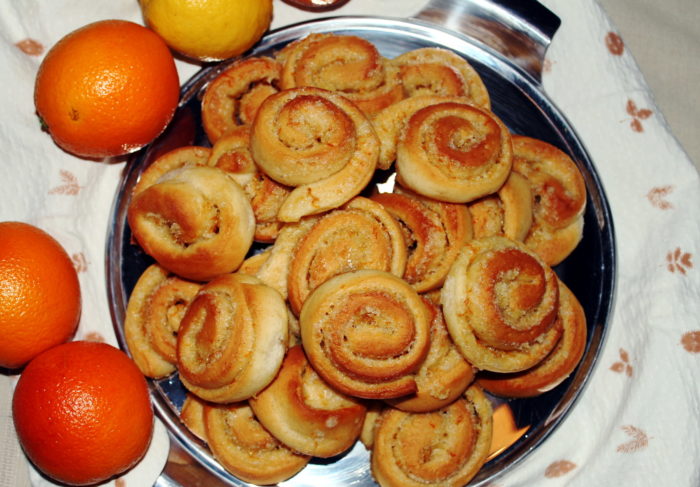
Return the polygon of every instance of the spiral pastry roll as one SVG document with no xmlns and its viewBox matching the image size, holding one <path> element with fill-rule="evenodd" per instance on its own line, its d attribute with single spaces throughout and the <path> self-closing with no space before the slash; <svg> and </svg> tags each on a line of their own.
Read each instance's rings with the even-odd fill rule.
<svg viewBox="0 0 700 487">
<path fill-rule="evenodd" d="M 306 86 L 311 86 L 337 92 L 350 100 L 369 116 L 402 99 L 404 95 L 398 75 L 398 68 L 381 56 L 376 47 L 370 42 L 357 36 L 328 34 L 311 34 L 286 46 L 277 58 L 283 62 L 281 87 L 285 89 Z"/>
<path fill-rule="evenodd" d="M 409 98 L 404 99 L 378 112 L 372 119 L 372 124 L 379 139 L 380 143 L 379 159 L 377 165 L 379 169 L 385 170 L 390 168 L 396 158 L 396 151 L 400 135 L 406 123 L 414 113 L 423 108 L 432 105 L 444 102 L 452 101 L 457 102 L 465 102 L 466 100 L 453 97 L 444 97 L 433 95 L 416 95 Z"/>
<path fill-rule="evenodd" d="M 236 127 L 250 125 L 254 118 L 261 103 L 269 96 L 279 91 L 278 84 L 281 74 L 281 65 L 273 59 L 266 57 L 253 57 L 237 61 L 216 76 L 207 86 L 203 95 L 201 109 L 202 123 L 209 140 L 213 143 Z"/>
<path fill-rule="evenodd" d="M 417 389 L 416 393 L 405 397 L 386 400 L 390 405 L 398 409 L 411 412 L 427 412 L 436 410 L 448 405 L 464 393 L 467 388 L 474 380 L 475 372 L 473 368 L 463 357 L 450 338 L 439 303 L 433 302 L 429 299 L 423 298 L 431 317 L 430 336 L 430 349 L 416 376 Z"/>
<path fill-rule="evenodd" d="M 425 107 L 413 114 L 406 124 L 398 142 L 396 160 L 397 182 L 422 195 L 449 202 L 464 203 L 497 191 L 507 179 L 512 167 L 512 145 L 510 132 L 500 119 L 492 113 L 467 104 L 447 102 Z"/>
<path fill-rule="evenodd" d="M 190 393 L 186 393 L 184 401 L 180 411 L 180 420 L 191 433 L 201 440 L 206 442 L 206 426 L 204 420 L 204 408 L 206 407 L 207 403 L 200 398 Z"/>
<path fill-rule="evenodd" d="M 322 380 L 310 365 L 301 346 L 301 344 L 290 349 L 275 380 L 259 394 L 248 401 L 257 419 L 269 432 L 283 443 L 298 452 L 316 457 L 327 458 L 342 453 L 351 447 L 360 435 L 366 411 L 365 406 L 358 400 L 335 391 Z"/>
<path fill-rule="evenodd" d="M 586 202 L 586 188 L 582 174 L 571 158 L 561 150 L 543 141 L 523 136 L 515 136 L 513 140 L 514 156 L 513 170 L 522 175 L 529 181 L 533 194 L 533 225 L 525 239 L 525 245 L 536 251 L 548 265 L 555 266 L 565 259 L 576 247 L 582 238 L 583 230 L 584 213 Z"/>
<path fill-rule="evenodd" d="M 288 332 L 287 309 L 284 301 L 276 291 L 252 276 L 238 273 L 223 275 L 204 285 L 190 305 L 182 321 L 177 343 L 177 362 L 181 381 L 189 391 L 203 399 L 218 403 L 224 403 L 245 400 L 257 393 L 270 383 L 279 369 L 287 349 Z"/>
<path fill-rule="evenodd" d="M 468 207 L 471 215 L 474 238 L 481 238 L 493 236 L 504 236 L 512 240 L 523 241 L 531 227 L 533 218 L 532 213 L 533 198 L 529 182 L 521 175 L 512 171 L 505 183 L 496 194 L 486 196 L 470 203 Z"/>
<path fill-rule="evenodd" d="M 374 444 L 371 454 L 371 470 L 376 481 L 383 487 L 463 487 L 474 477 L 487 459 L 492 439 L 492 408 L 490 402 L 478 386 L 472 385 L 463 396 L 440 410 L 423 413 L 411 413 L 389 408 L 382 413 L 375 434 Z"/>
<path fill-rule="evenodd" d="M 470 216 L 466 206 L 462 204 L 448 203 L 430 199 L 407 191 L 395 188 L 396 193 L 381 193 L 371 196 L 372 200 L 381 204 L 401 225 L 408 251 L 406 267 L 403 278 L 419 292 L 424 292 L 437 288 L 441 285 L 460 249 L 472 236 Z"/>
<path fill-rule="evenodd" d="M 288 297 L 291 308 L 296 314 L 300 312 L 303 302 L 314 289 L 330 278 L 336 275 L 361 269 L 374 269 L 389 272 L 399 277 L 403 276 L 406 265 L 407 251 L 401 227 L 388 211 L 380 204 L 363 197 L 356 197 L 345 205 L 324 215 L 306 234 L 297 245 L 290 266 L 288 284 Z"/>
<path fill-rule="evenodd" d="M 425 95 L 454 96 L 463 97 L 467 99 L 469 103 L 485 109 L 490 109 L 490 99 L 488 91 L 480 76 L 468 61 L 452 51 L 435 47 L 427 47 L 409 51 L 393 59 L 393 63 L 399 67 L 399 75 L 406 97 Z"/>
<path fill-rule="evenodd" d="M 503 237 L 491 237 L 472 241 L 463 247 L 449 272 L 441 292 L 441 300 L 449 333 L 463 356 L 478 369 L 499 372 L 515 372 L 527 369 L 542 361 L 555 346 L 562 333 L 561 326 L 555 325 L 559 304 L 559 289 L 557 276 L 537 255 L 522 244 Z"/>
<path fill-rule="evenodd" d="M 168 172 L 155 183 L 133 197 L 127 211 L 127 217 L 133 236 L 147 254 L 153 257 L 161 266 L 185 279 L 204 281 L 225 273 L 234 271 L 241 264 L 252 244 L 255 227 L 255 220 L 251 205 L 242 188 L 219 169 L 210 167 L 184 167 Z"/>
<path fill-rule="evenodd" d="M 204 419 L 208 443 L 213 455 L 227 471 L 243 481 L 258 485 L 276 484 L 294 476 L 306 466 L 311 458 L 290 449 L 276 439 L 259 423 L 248 403 L 244 401 L 225 405 L 207 405 L 204 409 Z"/>
<path fill-rule="evenodd" d="M 351 102 L 336 93 L 316 88 L 307 87 L 286 90 L 270 97 L 262 104 L 252 127 L 251 138 L 251 151 L 256 164 L 270 177 L 281 184 L 295 187 L 282 205 L 278 213 L 278 220 L 290 222 L 297 221 L 303 216 L 320 213 L 340 206 L 361 192 L 370 181 L 375 171 L 379 148 L 379 142 L 371 124 L 364 114 Z"/>
<path fill-rule="evenodd" d="M 210 148 L 198 146 L 184 146 L 166 152 L 158 157 L 143 171 L 133 189 L 133 195 L 138 194 L 146 188 L 156 183 L 163 175 L 172 170 L 181 168 L 187 166 L 203 166 L 207 165 L 211 152 Z"/>
<path fill-rule="evenodd" d="M 415 375 L 429 348 L 429 316 L 425 305 L 413 288 L 403 280 L 387 272 L 374 270 L 360 270 L 333 277 L 314 290 L 304 303 L 300 317 L 302 344 L 313 367 L 330 386 L 348 395 L 371 399 L 386 399 L 410 394 L 416 391 Z"/>
<path fill-rule="evenodd" d="M 558 320 L 561 324 L 563 331 L 562 335 L 556 346 L 548 356 L 535 366 L 523 372 L 508 374 L 484 373 L 479 377 L 478 382 L 484 389 L 496 395 L 507 397 L 534 397 L 550 390 L 557 386 L 569 376 L 580 362 L 586 347 L 587 333 L 586 317 L 582 307 L 578 300 L 571 291 L 563 282 L 559 281 L 559 304 Z"/>
<path fill-rule="evenodd" d="M 250 142 L 249 127 L 241 126 L 234 129 L 222 137 L 213 145 L 209 159 L 207 163 L 224 171 L 241 186 L 250 200 L 256 222 L 254 239 L 259 242 L 268 243 L 274 241 L 278 234 L 282 224 L 277 218 L 277 213 L 289 193 L 290 189 L 272 180 L 257 168 L 250 152 L 249 146 Z"/>
<path fill-rule="evenodd" d="M 129 298 L 124 323 L 125 339 L 131 356 L 143 374 L 151 378 L 162 378 L 174 372 L 176 368 L 176 342 L 181 320 L 187 307 L 200 288 L 200 284 L 182 279 L 170 273 L 158 265 L 154 264 L 147 268 L 139 278 Z"/>
<path fill-rule="evenodd" d="M 367 450 L 371 450 L 374 443 L 374 432 L 382 412 L 387 406 L 383 401 L 366 401 L 366 412 L 361 432 L 359 438 L 360 442 L 364 445 Z"/>
</svg>

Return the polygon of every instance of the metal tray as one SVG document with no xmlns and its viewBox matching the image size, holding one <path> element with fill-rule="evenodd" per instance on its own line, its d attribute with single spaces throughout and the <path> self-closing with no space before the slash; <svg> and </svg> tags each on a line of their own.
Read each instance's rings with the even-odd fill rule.
<svg viewBox="0 0 700 487">
<path fill-rule="evenodd" d="M 544 53 L 559 24 L 558 18 L 535 2 L 501 1 L 434 0 L 414 18 L 336 17 L 289 26 L 268 34 L 248 55 L 270 55 L 291 41 L 313 32 L 356 35 L 372 41 L 384 56 L 393 57 L 412 49 L 431 46 L 448 48 L 468 59 L 481 75 L 490 92 L 493 110 L 513 132 L 539 138 L 558 146 L 572 157 L 583 173 L 588 191 L 583 240 L 573 254 L 554 269 L 576 295 L 584 307 L 589 327 L 587 348 L 581 363 L 573 375 L 555 389 L 535 398 L 507 401 L 518 426 L 529 425 L 529 430 L 508 448 L 486 463 L 470 485 L 483 485 L 514 466 L 540 445 L 564 419 L 582 393 L 604 342 L 613 299 L 615 276 L 615 242 L 610 209 L 594 166 L 573 128 L 543 92 L 540 82 Z M 229 62 L 205 67 L 184 85 L 180 105 L 167 131 L 149 146 L 130 158 L 114 201 L 107 243 L 107 290 L 115 332 L 122 348 L 126 349 L 123 326 L 127 300 L 135 282 L 152 260 L 133 241 L 125 218 L 132 188 L 147 165 L 166 150 L 185 145 L 210 145 L 201 127 L 200 104 L 203 89 Z M 247 485 L 224 470 L 202 443 L 182 426 L 177 417 L 185 392 L 176 374 L 169 378 L 149 381 L 155 410 L 173 438 L 170 459 L 156 484 L 161 486 L 182 485 Z M 345 485 L 362 486 L 375 485 L 369 470 L 368 454 L 359 442 L 354 449 L 336 458 L 312 461 L 303 471 L 282 485 L 295 486 L 323 484 L 327 487 Z"/>
</svg>

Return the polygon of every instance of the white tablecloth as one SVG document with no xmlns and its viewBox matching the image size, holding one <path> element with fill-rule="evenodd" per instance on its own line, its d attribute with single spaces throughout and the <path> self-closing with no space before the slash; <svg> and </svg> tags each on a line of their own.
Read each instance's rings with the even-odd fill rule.
<svg viewBox="0 0 700 487">
<path fill-rule="evenodd" d="M 631 54 L 596 0 L 543 0 L 563 21 L 548 51 L 543 78 L 544 90 L 573 124 L 596 165 L 612 209 L 617 241 L 618 269 L 617 293 L 606 344 L 583 396 L 561 426 L 528 459 L 495 481 L 497 487 L 536 485 L 559 486 L 589 486 L 593 485 L 697 487 L 700 481 L 700 395 L 696 382 L 700 368 L 700 217 L 700 183 L 697 171 L 673 136 Z M 0 139 L 4 159 L 0 166 L 0 220 L 18 220 L 35 224 L 55 236 L 70 253 L 79 272 L 83 297 L 83 313 L 76 339 L 98 339 L 116 345 L 107 299 L 105 281 L 105 244 L 112 202 L 125 162 L 90 162 L 62 152 L 41 129 L 33 105 L 33 82 L 39 65 L 48 48 L 69 31 L 96 20 L 116 18 L 142 22 L 137 1 L 94 2 L 90 0 L 15 0 L 0 2 L 0 107 Z M 14 438 L 9 405 L 16 376 L 0 374 L 0 486 L 21 486 L 48 483 L 29 467 Z M 169 438 L 160 424 L 147 456 L 135 470 L 108 485 L 139 486 L 152 484 L 166 461 Z M 354 0 L 332 14 L 360 14 L 405 17 L 415 14 L 426 0 Z M 317 16 L 274 0 L 273 28 Z M 200 69 L 198 65 L 177 61 L 182 82 Z"/>
</svg>

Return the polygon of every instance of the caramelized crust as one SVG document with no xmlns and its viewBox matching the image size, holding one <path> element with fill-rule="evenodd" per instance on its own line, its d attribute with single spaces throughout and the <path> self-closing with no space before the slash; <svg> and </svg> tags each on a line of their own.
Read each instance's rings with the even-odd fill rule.
<svg viewBox="0 0 700 487">
<path fill-rule="evenodd" d="M 497 191 L 505 181 L 511 171 L 512 161 L 512 145 L 510 132 L 500 119 L 490 112 L 464 103 L 447 102 L 428 106 L 415 112 L 407 122 L 397 145 L 396 167 L 397 181 L 404 186 L 427 197 L 455 203 L 465 203 Z"/>
<path fill-rule="evenodd" d="M 279 369 L 287 349 L 288 333 L 287 308 L 281 296 L 273 289 L 265 285 L 255 277 L 240 273 L 221 276 L 204 285 L 190 305 L 182 321 L 177 343 L 177 359 L 181 382 L 188 390 L 201 398 L 212 402 L 221 403 L 245 400 L 257 393 L 270 383 Z"/>
<path fill-rule="evenodd" d="M 311 458 L 293 451 L 273 437 L 256 419 L 248 403 L 244 401 L 223 405 L 207 405 L 204 409 L 204 418 L 207 438 L 213 455 L 225 469 L 243 481 L 259 485 L 270 485 L 290 479 L 307 465 Z"/>
<path fill-rule="evenodd" d="M 134 196 L 128 208 L 127 217 L 133 236 L 146 253 L 154 258 L 161 266 L 185 279 L 204 281 L 225 273 L 234 271 L 241 264 L 252 244 L 255 225 L 254 215 L 249 201 L 242 189 L 222 171 L 213 167 L 186 166 L 168 172 L 155 183 Z"/>
<path fill-rule="evenodd" d="M 549 355 L 534 367 L 522 372 L 510 374 L 503 374 L 487 373 L 480 375 L 478 382 L 484 389 L 496 395 L 508 397 L 534 397 L 550 390 L 558 385 L 570 375 L 579 363 L 584 353 L 587 337 L 586 319 L 583 308 L 574 295 L 563 282 L 559 281 L 560 304 L 557 318 L 563 329 L 562 337 Z"/>
<path fill-rule="evenodd" d="M 275 380 L 267 387 L 253 398 L 249 402 L 258 420 L 275 437 L 295 451 L 316 457 L 325 458 L 337 455 L 349 449 L 360 435 L 366 410 L 363 404 L 357 400 L 334 390 L 319 377 L 307 360 L 300 344 L 290 349 Z"/>
<path fill-rule="evenodd" d="M 523 241 L 531 227 L 533 218 L 532 213 L 533 198 L 529 182 L 522 176 L 512 170 L 505 184 L 495 194 L 487 196 L 472 202 L 468 205 L 472 218 L 472 224 L 474 232 L 474 238 L 481 238 L 493 236 L 504 236 L 512 240 Z"/>
<path fill-rule="evenodd" d="M 371 468 L 374 477 L 381 487 L 462 487 L 470 481 L 484 464 L 489 452 L 492 436 L 492 408 L 489 401 L 478 386 L 472 385 L 463 396 L 440 410 L 424 413 L 411 413 L 388 407 L 382 414 L 375 432 L 374 445 L 371 454 Z"/>
<path fill-rule="evenodd" d="M 524 370 L 537 364 L 553 349 L 562 333 L 561 326 L 556 321 L 559 304 L 558 280 L 554 272 L 531 251 L 521 244 L 502 237 L 490 237 L 469 242 L 461 251 L 450 271 L 441 292 L 441 301 L 450 334 L 460 351 L 469 362 L 479 369 L 500 372 L 514 372 Z"/>
<path fill-rule="evenodd" d="M 147 268 L 139 278 L 129 298 L 124 323 L 125 339 L 131 356 L 143 374 L 151 378 L 160 378 L 168 376 L 176 370 L 176 342 L 181 320 L 187 307 L 201 287 L 199 283 L 184 280 L 170 273 L 156 263 Z"/>
<path fill-rule="evenodd" d="M 211 153 L 211 149 L 199 146 L 185 146 L 168 151 L 157 158 L 141 173 L 138 181 L 134 187 L 132 195 L 136 195 L 154 184 L 169 171 L 187 166 L 206 166 Z"/>
<path fill-rule="evenodd" d="M 406 395 L 416 391 L 415 374 L 427 354 L 429 342 L 429 316 L 424 303 L 414 289 L 403 280 L 387 272 L 372 270 L 360 270 L 339 275 L 330 279 L 315 289 L 305 302 L 300 315 L 302 342 L 309 360 L 318 374 L 333 387 L 346 394 L 369 399 L 384 399 Z"/>
<path fill-rule="evenodd" d="M 250 125 L 254 118 L 261 103 L 269 96 L 279 91 L 277 87 L 281 74 L 281 65 L 273 59 L 265 57 L 254 57 L 243 60 L 237 61 L 223 71 L 207 85 L 202 101 L 202 123 L 209 140 L 213 143 L 236 127 Z"/>
<path fill-rule="evenodd" d="M 371 124 L 364 114 L 352 103 L 336 93 L 316 88 L 302 87 L 283 91 L 270 97 L 262 104 L 252 127 L 251 138 L 251 151 L 256 164 L 270 177 L 281 184 L 295 187 L 282 205 L 278 213 L 279 221 L 294 222 L 305 216 L 320 213 L 340 206 L 361 192 L 370 181 L 376 168 L 379 146 L 379 142 Z"/>
</svg>

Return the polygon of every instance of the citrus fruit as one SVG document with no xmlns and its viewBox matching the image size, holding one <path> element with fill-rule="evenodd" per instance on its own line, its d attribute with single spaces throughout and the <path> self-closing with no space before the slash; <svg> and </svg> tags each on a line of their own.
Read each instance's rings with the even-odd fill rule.
<svg viewBox="0 0 700 487">
<path fill-rule="evenodd" d="M 173 55 L 163 40 L 151 30 L 136 23 L 120 20 L 106 20 L 89 24 L 70 33 L 57 42 L 47 53 L 38 70 L 34 94 L 37 113 L 56 143 L 65 150 L 79 156 L 90 158 L 100 158 L 120 155 L 135 151 L 151 141 L 162 132 L 173 116 L 179 99 L 179 79 Z"/>
<path fill-rule="evenodd" d="M 40 354 L 29 363 L 20 376 L 13 397 L 13 418 L 19 440 L 26 454 L 36 467 L 51 478 L 72 485 L 83 485 L 97 483 L 124 472 L 133 466 L 144 456 L 153 433 L 153 412 L 145 379 L 131 359 L 122 351 L 108 344 L 83 341 L 73 341 L 52 348 Z"/>
<path fill-rule="evenodd" d="M 270 25 L 272 14 L 272 0 L 139 0 L 146 24 L 158 33 L 172 49 L 190 58 L 207 61 L 223 60 L 242 54 L 254 45 L 262 36 Z"/>
<path fill-rule="evenodd" d="M 81 308 L 81 293 L 77 273 L 70 258 L 62 246 L 51 236 L 41 229 L 29 224 L 20 222 L 0 222 L 0 367 L 15 368 L 21 367 L 40 352 L 70 339 L 78 324 Z"/>
</svg>

